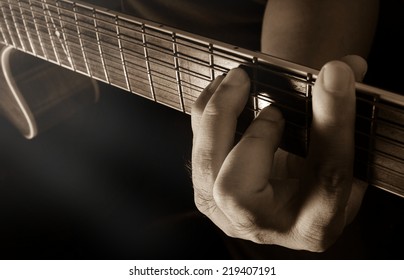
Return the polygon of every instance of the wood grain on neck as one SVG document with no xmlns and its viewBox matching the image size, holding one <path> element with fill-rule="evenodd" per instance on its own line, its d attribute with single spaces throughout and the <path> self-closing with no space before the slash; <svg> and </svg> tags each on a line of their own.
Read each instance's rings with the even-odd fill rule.
<svg viewBox="0 0 404 280">
<path fill-rule="evenodd" d="M 215 77 L 226 73 L 232 68 L 242 66 L 250 75 L 252 84 L 250 101 L 241 119 L 245 126 L 260 110 L 269 104 L 274 104 L 282 110 L 286 120 L 286 127 L 281 147 L 290 152 L 303 156 L 307 153 L 311 115 L 311 93 L 318 71 L 260 53 L 239 48 L 140 19 L 83 3 L 64 0 L 0 0 L 1 12 L 3 16 L 0 20 L 0 42 L 53 63 L 160 103 L 189 114 L 192 105 L 200 93 Z M 403 96 L 362 84 L 357 84 L 356 152 L 355 161 L 355 175 L 371 184 L 404 197 L 404 100 Z"/>
</svg>

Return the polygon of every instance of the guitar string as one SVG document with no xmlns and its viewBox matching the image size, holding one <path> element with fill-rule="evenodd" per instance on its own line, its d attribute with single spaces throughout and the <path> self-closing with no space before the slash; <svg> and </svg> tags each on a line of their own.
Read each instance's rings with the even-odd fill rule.
<svg viewBox="0 0 404 280">
<path fill-rule="evenodd" d="M 115 46 L 111 46 L 112 45 L 107 42 L 104 44 L 106 44 L 105 47 L 110 48 L 115 51 L 116 51 L 116 47 Z M 165 52 L 158 49 L 155 49 L 155 51 L 160 51 L 158 52 L 165 53 L 167 55 L 171 55 L 172 57 L 172 53 Z M 180 58 L 183 59 L 185 60 L 183 61 L 189 61 L 189 59 L 185 56 Z M 195 62 L 195 60 L 191 62 L 198 64 L 198 62 Z M 201 66 L 205 66 L 206 68 L 206 64 L 201 64 Z M 110 36 L 112 36 L 108 34 L 106 34 L 104 35 Z M 229 70 L 227 69 L 223 69 L 223 71 Z M 131 51 L 129 50 L 125 48 L 126 51 Z M 149 46 L 150 49 L 154 49 L 153 48 Z M 123 42 L 126 39 L 122 39 Z M 139 46 L 141 45 L 139 44 L 138 44 Z M 163 62 L 165 61 L 160 61 Z M 84 26 L 83 28 L 85 28 Z M 152 45 L 151 43 L 150 45 Z M 110 46 L 108 46 L 109 44 Z M 66 29 L 67 31 L 67 28 Z"/>
<path fill-rule="evenodd" d="M 118 74 L 121 74 L 120 70 Z M 164 64 L 164 61 L 160 61 L 163 62 Z M 113 70 L 113 67 L 112 68 Z M 160 74 L 161 74 L 161 73 L 160 72 Z"/>
<path fill-rule="evenodd" d="M 109 34 L 105 34 L 105 35 L 110 36 Z M 120 74 L 122 72 L 117 73 Z M 163 62 L 165 61 L 160 61 Z M 124 28 L 126 28 L 125 26 Z M 29 39 L 29 38 L 28 37 L 28 39 Z M 163 39 L 164 39 L 164 38 L 163 37 Z"/>
<path fill-rule="evenodd" d="M 385 167 L 381 166 L 377 167 L 380 168 L 378 167 L 383 168 Z M 372 164 L 370 165 L 374 166 L 376 165 Z M 55 51 L 55 50 L 54 49 L 54 51 Z"/>
<path fill-rule="evenodd" d="M 207 55 L 208 51 L 204 49 L 207 49 L 207 45 L 206 47 L 205 45 L 203 50 L 198 49 L 198 50 L 205 52 Z M 168 39 L 164 38 L 159 37 L 159 39 L 163 41 L 163 40 L 167 40 Z M 108 23 L 108 24 L 112 25 L 115 23 L 109 22 L 104 21 L 106 22 L 104 23 Z M 154 35 L 146 34 L 150 37 L 156 36 Z M 109 34 L 105 34 L 106 36 L 110 36 Z M 102 19 L 99 19 L 99 21 L 102 21 Z M 83 26 L 82 28 L 87 28 Z M 238 59 L 237 62 L 240 62 Z M 87 15 L 83 15 L 81 16 L 85 16 Z M 58 1 L 56 2 L 61 2 L 59 1 Z M 124 26 L 123 28 L 125 28 Z M 160 51 L 159 49 L 158 51 Z M 206 66 L 206 63 L 205 64 Z"/>
<path fill-rule="evenodd" d="M 111 25 L 112 25 L 115 23 L 109 22 L 104 21 L 106 22 L 104 23 L 107 23 Z M 162 40 L 166 40 L 168 39 L 162 38 L 158 38 Z M 205 50 L 201 50 L 203 51 L 207 53 L 209 53 Z M 87 15 L 80 15 L 82 16 L 86 16 L 89 17 Z M 56 3 L 60 2 L 61 1 L 56 1 Z M 99 21 L 102 21 L 102 19 L 99 19 Z M 110 34 L 104 34 L 108 36 Z M 85 28 L 84 26 L 83 28 Z M 124 26 L 123 28 L 125 28 Z"/>
<path fill-rule="evenodd" d="M 52 15 L 49 6 L 49 4 L 44 0 L 44 11 L 46 11 L 47 15 L 44 16 L 50 18 L 52 25 L 52 26 L 54 30 L 54 34 L 57 38 L 59 43 L 62 48 L 64 53 L 67 58 L 67 59 L 70 64 L 71 68 L 73 68 L 73 64 L 71 57 L 68 52 L 66 46 L 62 37 L 62 33 L 58 26 L 56 24 L 55 20 Z M 60 29 L 62 29 L 62 22 L 60 25 Z"/>
<path fill-rule="evenodd" d="M 163 80 L 164 78 L 164 73 L 158 73 L 162 75 L 163 75 Z M 166 81 L 170 82 L 174 82 L 173 83 L 175 82 L 171 80 L 173 79 L 169 80 Z M 201 88 L 200 88 L 199 91 L 203 89 Z M 176 98 L 176 96 L 178 95 L 174 94 Z M 89 59 L 91 56 L 88 56 Z M 121 72 L 118 73 L 121 74 Z M 284 107 L 286 107 L 285 105 Z M 98 58 L 98 55 L 97 56 Z"/>
<path fill-rule="evenodd" d="M 167 65 L 167 64 L 166 61 L 160 60 L 156 58 L 152 58 L 151 56 L 152 62 L 156 62 L 162 66 L 169 68 L 171 66 L 172 68 L 172 65 Z M 110 48 L 116 52 L 115 47 L 109 46 L 107 46 L 111 44 L 107 43 L 106 44 L 108 45 L 104 47 Z M 183 61 L 190 62 L 188 59 L 181 56 L 180 59 Z M 190 76 L 196 77 L 198 76 L 194 75 L 193 76 L 192 71 L 189 70 L 187 74 L 191 75 Z M 229 70 L 227 69 L 215 69 L 213 70 L 220 71 L 224 71 L 222 72 Z M 115 74 L 121 74 L 120 70 L 119 72 Z M 205 77 L 206 80 L 209 80 L 207 79 L 209 78 Z M 130 55 L 131 54 L 125 53 L 126 54 Z M 201 76 L 197 77 L 199 78 L 201 78 Z M 183 73 L 185 74 L 185 72 L 181 72 Z M 127 51 L 126 47 L 125 50 Z M 167 53 L 166 53 L 167 55 L 169 54 Z M 158 51 L 160 50 L 155 50 Z M 83 40 L 85 40 L 84 38 Z M 165 63 L 166 65 L 164 65 Z M 181 71 L 181 69 L 179 70 Z"/>
<path fill-rule="evenodd" d="M 112 46 L 108 41 L 104 41 L 106 42 L 103 47 L 107 48 L 111 48 L 109 49 L 116 51 L 116 46 Z M 159 50 L 161 49 L 154 49 L 155 50 L 155 51 L 160 52 L 166 55 L 170 55 L 172 56 L 174 54 L 164 51 Z M 166 61 L 158 60 L 157 58 L 157 62 L 164 64 L 162 65 L 160 66 L 167 67 L 172 67 L 172 63 L 171 65 L 164 65 L 165 62 L 166 64 Z M 118 70 L 117 68 L 111 67 L 110 66 L 112 74 L 118 74 L 118 75 L 122 74 L 121 71 L 114 73 L 115 71 L 113 70 Z M 123 49 L 127 52 L 125 52 L 125 55 L 130 55 L 130 53 L 128 53 L 132 50 L 129 50 L 126 48 Z M 180 58 L 185 60 L 183 61 L 188 61 L 189 63 L 189 59 L 185 56 L 183 57 Z M 200 66 L 205 66 L 206 68 L 206 63 L 201 63 Z M 112 35 L 108 34 L 104 34 L 106 36 L 110 36 L 112 39 Z M 200 62 L 191 61 L 194 63 L 198 64 Z M 168 39 L 162 38 L 158 38 L 162 40 L 166 40 Z M 223 69 L 223 71 L 229 70 L 227 69 Z M 152 50 L 153 48 L 149 46 L 150 50 L 151 48 Z M 101 33 L 102 35 L 102 32 L 99 32 L 96 34 Z M 125 39 L 122 39 L 122 41 L 125 41 Z M 288 94 L 290 93 L 286 92 L 284 93 Z M 81 28 L 85 28 L 87 27 L 83 27 Z M 91 61 L 89 62 L 93 62 L 95 61 Z M 196 76 L 194 75 L 190 74 L 193 76 Z M 170 77 L 171 79 L 172 81 L 172 77 Z M 86 41 L 86 39 L 83 40 Z M 365 102 L 367 102 L 366 99 Z M 108 23 L 111 24 L 113 23 Z"/>
<path fill-rule="evenodd" d="M 105 46 L 105 47 L 113 49 L 115 49 L 115 47 L 113 47 Z M 165 63 L 165 61 L 158 60 L 158 62 Z M 115 67 L 111 67 L 113 73 L 115 69 L 116 70 L 118 70 L 113 68 Z M 110 34 L 104 34 L 104 35 L 112 37 Z M 117 74 L 121 74 L 121 71 L 116 72 L 118 73 L 114 73 Z M 171 55 L 172 55 L 172 53 L 166 53 L 164 54 Z M 163 53 L 164 53 L 164 51 L 158 50 L 155 51 L 159 51 Z M 164 38 L 160 38 L 158 39 L 167 40 Z M 161 66 L 166 66 L 167 68 L 167 65 L 163 65 Z M 130 51 L 128 50 L 125 48 L 126 51 Z M 51 20 L 54 22 L 54 19 Z M 107 22 L 110 24 L 113 24 L 111 23 Z M 172 77 L 166 76 L 170 78 Z M 45 28 L 47 27 L 45 26 L 44 26 Z M 107 44 L 109 44 L 108 41 Z M 62 50 L 65 51 L 65 49 Z M 124 40 L 123 38 L 122 41 Z M 224 69 L 227 70 L 229 69 Z M 84 26 L 83 28 L 85 28 Z M 186 58 L 185 60 L 187 60 Z"/>
</svg>

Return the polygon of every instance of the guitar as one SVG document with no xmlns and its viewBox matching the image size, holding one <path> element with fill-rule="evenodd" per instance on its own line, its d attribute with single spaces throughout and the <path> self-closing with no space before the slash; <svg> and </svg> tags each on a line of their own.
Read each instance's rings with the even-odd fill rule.
<svg viewBox="0 0 404 280">
<path fill-rule="evenodd" d="M 162 25 L 85 3 L 66 0 L 0 0 L 0 42 L 5 46 L 2 51 L 3 87 L 3 92 L 10 92 L 10 88 L 19 89 L 17 84 L 9 82 L 17 80 L 11 78 L 9 57 L 11 53 L 17 50 L 71 71 L 120 88 L 189 114 L 193 103 L 204 88 L 216 77 L 236 67 L 243 67 L 251 76 L 251 95 L 247 106 L 240 119 L 240 132 L 263 107 L 273 104 L 282 110 L 286 123 L 281 148 L 303 157 L 307 152 L 310 136 L 309 132 L 311 116 L 311 92 L 318 73 L 316 70 L 274 57 L 223 43 Z M 375 186 L 399 196 L 404 196 L 404 96 L 360 83 L 356 83 L 357 103 L 355 161 L 355 176 Z M 14 101 L 23 113 L 19 127 L 29 137 L 35 136 L 34 121 L 23 101 Z M 86 80 L 81 87 L 97 96 L 96 86 Z"/>
</svg>

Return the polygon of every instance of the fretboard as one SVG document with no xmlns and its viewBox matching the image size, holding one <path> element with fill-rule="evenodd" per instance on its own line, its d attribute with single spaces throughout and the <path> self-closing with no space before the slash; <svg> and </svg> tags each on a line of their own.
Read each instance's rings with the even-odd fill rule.
<svg viewBox="0 0 404 280">
<path fill-rule="evenodd" d="M 311 118 L 311 92 L 317 74 L 315 70 L 257 52 L 246 50 L 158 24 L 84 3 L 65 0 L 0 0 L 0 42 L 40 58 L 189 114 L 192 105 L 202 90 L 217 76 L 227 73 L 231 68 L 244 67 L 250 75 L 252 83 L 249 103 L 242 116 L 240 123 L 246 125 L 265 106 L 273 104 L 281 109 L 286 119 L 286 125 L 281 147 L 290 152 L 304 156 L 307 152 L 310 135 L 309 130 Z M 404 96 L 362 84 L 357 84 L 357 101 L 355 175 L 371 184 L 404 197 Z"/>
</svg>

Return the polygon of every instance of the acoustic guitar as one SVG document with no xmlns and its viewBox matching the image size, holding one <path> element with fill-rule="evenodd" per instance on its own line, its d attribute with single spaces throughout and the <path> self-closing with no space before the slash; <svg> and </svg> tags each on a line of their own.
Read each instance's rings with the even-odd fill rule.
<svg viewBox="0 0 404 280">
<path fill-rule="evenodd" d="M 282 110 L 286 121 L 281 147 L 287 151 L 303 156 L 307 153 L 310 138 L 311 104 L 311 92 L 318 73 L 313 69 L 261 53 L 244 49 L 159 24 L 78 1 L 60 0 L 0 0 L 0 43 L 4 45 L 1 55 L 2 70 L 0 100 L 3 114 L 11 120 L 28 139 L 38 134 L 38 124 L 45 121 L 52 112 L 66 110 L 61 101 L 97 98 L 97 86 L 88 77 L 120 88 L 189 114 L 193 103 L 201 92 L 216 76 L 224 74 L 232 68 L 243 67 L 251 76 L 251 92 L 248 104 L 240 118 L 240 132 L 263 107 L 273 104 Z M 404 96 L 357 82 L 356 86 L 357 100 L 355 163 L 355 176 L 375 186 L 400 196 L 404 196 Z M 81 78 L 62 79 L 59 85 L 31 92 L 30 88 L 39 82 L 30 73 L 39 73 L 37 63 L 14 62 L 12 57 L 21 52 L 71 73 L 79 73 Z M 58 75 L 55 70 L 44 70 L 53 82 L 71 74 Z"/>
</svg>

